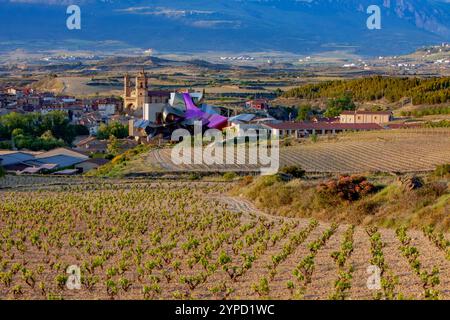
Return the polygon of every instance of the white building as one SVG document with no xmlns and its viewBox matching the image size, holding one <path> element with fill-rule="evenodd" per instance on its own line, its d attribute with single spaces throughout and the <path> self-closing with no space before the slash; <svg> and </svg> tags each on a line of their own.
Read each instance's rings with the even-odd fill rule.
<svg viewBox="0 0 450 320">
<path fill-rule="evenodd" d="M 99 104 L 98 106 L 98 110 L 101 115 L 105 117 L 111 116 L 115 114 L 116 110 L 116 105 L 114 104 Z"/>
</svg>

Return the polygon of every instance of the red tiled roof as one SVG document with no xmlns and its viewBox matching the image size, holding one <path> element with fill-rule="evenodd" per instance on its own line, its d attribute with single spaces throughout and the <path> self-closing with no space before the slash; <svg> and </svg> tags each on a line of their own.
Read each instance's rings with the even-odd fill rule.
<svg viewBox="0 0 450 320">
<path fill-rule="evenodd" d="M 389 111 L 363 111 L 365 110 L 355 111 L 347 110 L 340 113 L 344 115 L 362 114 L 369 114 L 386 115 L 390 115 L 393 113 Z"/>
<path fill-rule="evenodd" d="M 273 129 L 288 130 L 334 130 L 332 129 L 339 130 L 379 130 L 383 128 L 380 125 L 373 123 L 356 124 L 334 123 L 318 122 L 320 123 L 306 122 L 283 122 L 277 124 L 269 123 L 265 125 Z"/>
</svg>

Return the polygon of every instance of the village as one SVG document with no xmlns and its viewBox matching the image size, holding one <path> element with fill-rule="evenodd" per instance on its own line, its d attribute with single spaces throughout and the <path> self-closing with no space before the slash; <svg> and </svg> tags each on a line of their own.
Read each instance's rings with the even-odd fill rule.
<svg viewBox="0 0 450 320">
<path fill-rule="evenodd" d="M 130 310 L 113 301 L 142 300 L 145 309 L 162 315 L 161 319 L 211 319 L 258 318 L 289 319 L 310 304 L 316 315 L 331 308 L 316 308 L 319 300 L 348 301 L 450 300 L 450 0 L 394 0 L 373 2 L 326 0 L 216 0 L 212 1 L 114 0 L 57 1 L 51 0 L 0 0 L 0 300 L 15 301 L 11 309 L 17 313 L 17 302 L 30 300 L 109 301 L 105 307 L 96 302 L 103 317 L 120 309 L 130 318 Z M 416 312 L 409 302 L 403 310 Z"/>
<path fill-rule="evenodd" d="M 394 119 L 392 111 L 343 110 L 337 117 L 326 117 L 322 115 L 315 115 L 306 121 L 280 119 L 270 114 L 271 101 L 267 99 L 258 99 L 248 100 L 241 108 L 242 112 L 230 114 L 230 110 L 223 107 L 208 104 L 205 91 L 186 90 L 174 91 L 152 90 L 147 74 L 143 69 L 133 78 L 127 73 L 124 77 L 123 95 L 119 97 L 103 97 L 79 99 L 72 96 L 61 96 L 46 92 L 40 92 L 27 88 L 4 88 L 0 96 L 0 116 L 11 114 L 31 114 L 50 115 L 54 112 L 62 112 L 66 115 L 68 123 L 77 127 L 81 134 L 76 136 L 71 143 L 67 143 L 48 150 L 29 150 L 25 148 L 19 148 L 14 144 L 15 138 L 0 140 L 0 147 L 11 146 L 0 150 L 0 164 L 7 172 L 17 174 L 40 174 L 69 175 L 80 174 L 96 169 L 105 164 L 120 153 L 133 148 L 140 144 L 158 145 L 176 142 L 171 139 L 172 132 L 181 127 L 193 133 L 194 123 L 201 123 L 203 130 L 214 129 L 237 136 L 245 136 L 250 132 L 281 138 L 305 139 L 311 137 L 328 136 L 346 132 L 371 131 L 415 127 L 414 123 L 399 122 L 391 123 Z M 110 134 L 113 127 L 123 132 L 120 134 Z"/>
</svg>

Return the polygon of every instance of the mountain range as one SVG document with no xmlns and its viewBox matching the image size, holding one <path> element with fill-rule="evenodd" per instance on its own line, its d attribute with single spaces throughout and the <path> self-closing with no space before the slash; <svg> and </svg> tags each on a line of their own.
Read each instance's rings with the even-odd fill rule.
<svg viewBox="0 0 450 320">
<path fill-rule="evenodd" d="M 0 46 L 3 50 L 24 49 L 69 49 L 114 50 L 118 48 L 150 48 L 162 52 L 186 52 L 191 53 L 208 51 L 225 52 L 258 52 L 275 51 L 307 54 L 328 51 L 346 51 L 367 56 L 402 54 L 412 51 L 418 47 L 450 41 L 450 0 L 145 0 L 83 0 L 77 1 L 57 0 L 0 0 Z M 68 30 L 66 26 L 68 4 L 78 4 L 81 9 L 81 30 Z M 368 30 L 366 23 L 369 16 L 366 9 L 371 5 L 378 5 L 381 10 L 381 30 Z"/>
</svg>

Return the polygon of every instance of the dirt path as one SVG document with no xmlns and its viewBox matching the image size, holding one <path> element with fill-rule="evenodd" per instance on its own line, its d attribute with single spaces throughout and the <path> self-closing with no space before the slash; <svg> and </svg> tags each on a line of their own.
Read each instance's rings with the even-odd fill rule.
<svg viewBox="0 0 450 320">
<path fill-rule="evenodd" d="M 403 257 L 399 249 L 400 243 L 396 237 L 394 230 L 386 229 L 379 229 L 384 245 L 383 251 L 388 269 L 398 278 L 399 282 L 395 290 L 406 298 L 423 299 L 423 291 L 419 277 L 413 273 L 405 257 Z M 328 299 L 333 290 L 334 282 L 337 278 L 338 270 L 331 256 L 331 252 L 339 250 L 342 236 L 348 226 L 340 225 L 338 230 L 329 240 L 324 247 L 320 249 L 315 258 L 315 269 L 311 283 L 308 287 L 304 299 Z M 350 299 L 372 299 L 376 291 L 367 289 L 367 268 L 370 264 L 371 255 L 369 238 L 363 227 L 356 227 L 354 235 L 354 250 L 348 261 L 354 266 L 352 285 L 349 295 Z M 413 241 L 413 245 L 417 246 L 421 254 L 420 259 L 425 269 L 430 271 L 436 264 L 440 269 L 440 284 L 438 288 L 443 299 L 450 299 L 450 262 L 445 259 L 445 254 L 436 248 L 423 235 L 420 231 L 413 230 L 409 231 Z M 277 273 L 270 283 L 271 292 L 270 297 L 276 299 L 286 299 L 286 282 L 293 279 L 292 273 L 295 267 L 309 252 L 307 245 L 318 238 L 328 228 L 329 224 L 321 222 L 317 228 L 311 232 L 306 241 L 297 247 L 295 251 L 283 262 L 278 266 Z M 263 212 L 255 207 L 250 201 L 239 197 L 218 196 L 213 198 L 226 204 L 230 210 L 248 215 L 263 217 L 272 220 L 276 218 Z M 258 263 L 259 277 L 267 276 L 267 269 L 262 267 L 270 262 L 270 255 L 276 253 L 277 249 L 272 249 L 262 262 Z M 299 226 L 296 230 L 307 225 L 309 219 L 300 219 L 280 217 L 286 221 L 299 221 Z M 243 280 L 247 283 L 251 280 L 257 281 L 254 268 L 251 274 L 246 275 Z M 241 286 L 237 292 L 243 295 L 250 293 Z M 277 246 L 280 251 L 282 246 Z"/>
</svg>

